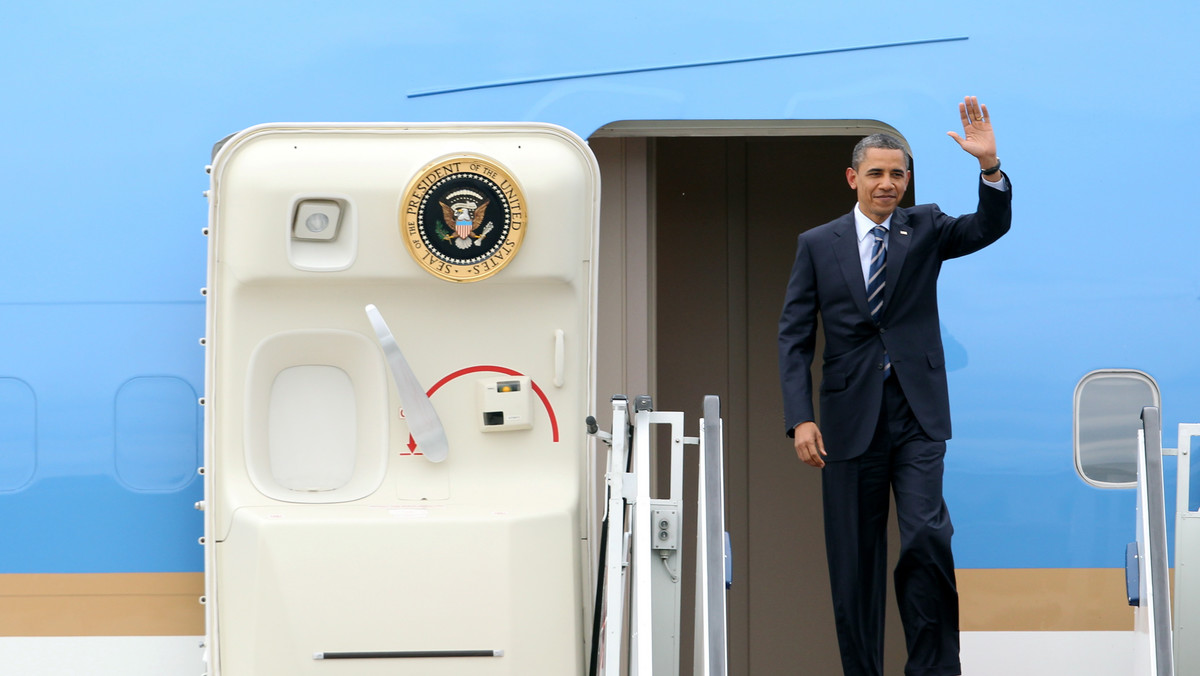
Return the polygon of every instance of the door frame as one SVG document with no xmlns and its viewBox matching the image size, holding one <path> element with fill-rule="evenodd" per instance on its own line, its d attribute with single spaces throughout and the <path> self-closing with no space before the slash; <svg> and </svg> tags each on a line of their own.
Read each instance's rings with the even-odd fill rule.
<svg viewBox="0 0 1200 676">
<path fill-rule="evenodd" d="M 619 392 L 630 396 L 657 393 L 657 251 L 655 139 L 673 137 L 705 137 L 748 138 L 813 136 L 865 136 L 876 132 L 890 133 L 908 145 L 901 132 L 881 121 L 865 120 L 639 120 L 615 122 L 601 127 L 587 139 L 600 166 L 602 188 L 597 273 L 597 366 L 596 395 L 597 415 L 604 421 L 608 396 Z M 749 532 L 749 470 L 731 463 L 725 474 L 727 496 L 743 496 L 726 504 L 728 531 Z M 595 454 L 599 462 L 592 465 L 593 505 L 598 505 L 603 492 L 603 454 Z M 730 655 L 732 672 L 749 673 L 749 656 Z M 726 426 L 727 444 L 746 437 L 749 431 Z M 744 604 L 730 603 L 731 620 L 750 611 Z M 734 561 L 747 555 L 747 543 L 734 542 Z M 730 307 L 731 317 L 746 321 L 745 309 Z M 598 537 L 599 524 L 593 524 L 592 538 Z M 731 398 L 738 398 L 739 392 L 730 392 Z"/>
</svg>

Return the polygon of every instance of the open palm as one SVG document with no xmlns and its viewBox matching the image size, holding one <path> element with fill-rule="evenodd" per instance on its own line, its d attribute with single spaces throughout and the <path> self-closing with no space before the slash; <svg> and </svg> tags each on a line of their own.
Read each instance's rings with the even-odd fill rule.
<svg viewBox="0 0 1200 676">
<path fill-rule="evenodd" d="M 962 136 L 952 131 L 948 133 L 965 151 L 977 158 L 987 158 L 994 157 L 996 153 L 996 142 L 990 116 L 986 106 L 979 104 L 977 97 L 967 96 L 959 106 L 960 117 L 963 128 Z"/>
</svg>

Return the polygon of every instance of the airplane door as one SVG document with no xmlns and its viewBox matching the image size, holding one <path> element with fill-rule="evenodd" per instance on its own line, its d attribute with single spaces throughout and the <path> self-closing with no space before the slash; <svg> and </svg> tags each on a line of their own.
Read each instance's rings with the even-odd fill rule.
<svg viewBox="0 0 1200 676">
<path fill-rule="evenodd" d="M 211 165 L 205 407 L 205 512 L 207 652 L 211 676 L 334 674 L 581 674 L 586 609 L 586 447 L 582 420 L 592 408 L 594 254 L 599 204 L 598 169 L 586 144 L 565 129 L 541 124 L 263 125 L 236 134 L 220 146 Z"/>
</svg>

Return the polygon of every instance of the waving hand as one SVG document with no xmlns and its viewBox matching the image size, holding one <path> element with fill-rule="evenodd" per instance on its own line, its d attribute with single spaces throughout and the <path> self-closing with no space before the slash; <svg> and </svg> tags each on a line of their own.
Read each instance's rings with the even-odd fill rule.
<svg viewBox="0 0 1200 676">
<path fill-rule="evenodd" d="M 996 142 L 990 116 L 986 106 L 979 104 L 977 97 L 969 96 L 958 106 L 963 130 L 962 136 L 952 131 L 948 133 L 964 150 L 979 160 L 982 170 L 996 165 Z"/>
</svg>

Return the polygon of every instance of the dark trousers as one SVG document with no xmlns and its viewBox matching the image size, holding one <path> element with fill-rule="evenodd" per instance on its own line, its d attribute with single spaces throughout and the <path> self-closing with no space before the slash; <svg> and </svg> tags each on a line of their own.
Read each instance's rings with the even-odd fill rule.
<svg viewBox="0 0 1200 676">
<path fill-rule="evenodd" d="M 882 409 L 871 444 L 864 454 L 853 459 L 827 463 L 822 472 L 825 535 L 838 639 L 845 676 L 883 676 L 883 661 L 889 488 L 894 492 L 901 543 L 899 560 L 894 573 L 894 583 L 908 651 L 905 676 L 956 676 L 960 674 L 958 620 L 958 602 L 951 545 L 953 529 L 942 491 L 945 443 L 929 440 L 912 414 L 894 374 L 886 380 Z"/>
</svg>

